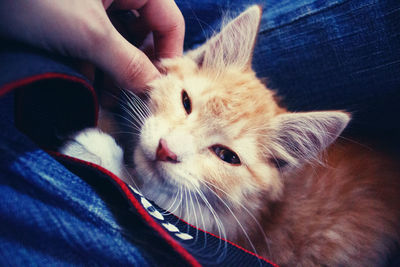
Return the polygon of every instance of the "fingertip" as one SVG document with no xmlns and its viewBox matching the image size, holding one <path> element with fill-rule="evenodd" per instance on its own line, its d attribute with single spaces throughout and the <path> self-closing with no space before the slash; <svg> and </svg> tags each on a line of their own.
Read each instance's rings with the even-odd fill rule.
<svg viewBox="0 0 400 267">
<path fill-rule="evenodd" d="M 154 34 L 154 39 L 156 56 L 159 58 L 169 58 L 183 55 L 183 46 L 185 31 L 185 23 L 184 18 L 178 7 L 174 1 L 159 0 L 147 1 L 149 2 L 139 11 Z"/>
<path fill-rule="evenodd" d="M 148 84 L 152 81 L 160 77 L 161 75 L 160 73 L 143 52 L 135 48 L 134 47 L 135 52 L 130 56 L 132 57 L 127 63 L 122 65 L 117 75 L 116 76 L 119 81 L 118 82 L 122 88 L 138 93 L 149 90 Z"/>
<path fill-rule="evenodd" d="M 170 58 L 182 56 L 183 52 L 183 46 L 184 40 L 185 28 L 184 24 L 177 24 L 170 27 L 168 31 L 160 32 L 154 32 L 154 41 L 156 52 L 157 58 Z"/>
</svg>

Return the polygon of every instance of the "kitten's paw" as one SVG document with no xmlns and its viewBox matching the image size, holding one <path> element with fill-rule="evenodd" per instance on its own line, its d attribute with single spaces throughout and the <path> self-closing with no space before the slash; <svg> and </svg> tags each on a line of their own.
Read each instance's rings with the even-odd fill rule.
<svg viewBox="0 0 400 267">
<path fill-rule="evenodd" d="M 122 150 L 111 136 L 96 128 L 89 128 L 80 132 L 64 145 L 60 150 L 61 153 L 70 156 L 97 164 L 112 172 L 120 178 L 123 174 L 123 152 Z"/>
</svg>

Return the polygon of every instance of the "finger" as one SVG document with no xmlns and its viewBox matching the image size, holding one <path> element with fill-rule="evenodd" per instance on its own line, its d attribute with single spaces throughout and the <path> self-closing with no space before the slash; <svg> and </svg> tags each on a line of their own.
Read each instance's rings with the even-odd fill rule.
<svg viewBox="0 0 400 267">
<path fill-rule="evenodd" d="M 159 58 L 181 56 L 183 52 L 183 46 L 185 26 L 183 16 L 173 0 L 148 0 L 147 2 L 139 11 L 142 18 L 153 32 L 154 36 L 154 41 L 156 56 Z"/>
<path fill-rule="evenodd" d="M 130 90 L 136 93 L 139 93 L 147 89 L 147 84 L 161 75 L 144 53 L 132 45 L 125 39 L 114 29 L 110 35 L 101 42 L 100 41 L 98 47 L 93 47 L 93 51 L 90 56 L 92 60 L 99 67 L 113 78 L 120 87 Z"/>
</svg>

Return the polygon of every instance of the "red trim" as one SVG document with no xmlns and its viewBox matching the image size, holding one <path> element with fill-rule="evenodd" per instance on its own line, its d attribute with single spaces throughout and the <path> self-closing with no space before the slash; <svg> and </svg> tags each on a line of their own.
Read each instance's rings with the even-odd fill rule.
<svg viewBox="0 0 400 267">
<path fill-rule="evenodd" d="M 68 159 L 76 162 L 82 164 L 92 167 L 98 170 L 112 178 L 118 185 L 125 195 L 141 216 L 146 222 L 146 223 L 159 233 L 175 251 L 179 254 L 192 266 L 200 267 L 201 265 L 195 258 L 174 239 L 167 233 L 165 229 L 158 224 L 149 214 L 138 201 L 127 186 L 121 179 L 111 172 L 104 168 L 96 164 L 65 155 L 58 152 L 50 151 L 46 151 L 51 155 L 57 157 Z"/>
<path fill-rule="evenodd" d="M 50 73 L 45 73 L 31 76 L 23 78 L 19 80 L 8 83 L 0 87 L 0 97 L 10 92 L 15 89 L 41 80 L 50 79 L 63 79 L 79 83 L 85 87 L 92 94 L 95 107 L 95 118 L 94 125 L 97 125 L 98 117 L 98 112 L 99 112 L 98 108 L 97 97 L 93 88 L 87 81 L 81 78 L 74 76 L 66 74 L 48 72 Z"/>
</svg>

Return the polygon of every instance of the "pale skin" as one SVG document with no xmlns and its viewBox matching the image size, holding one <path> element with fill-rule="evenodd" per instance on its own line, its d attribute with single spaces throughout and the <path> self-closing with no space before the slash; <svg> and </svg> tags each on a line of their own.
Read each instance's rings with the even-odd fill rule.
<svg viewBox="0 0 400 267">
<path fill-rule="evenodd" d="M 127 41 L 112 24 L 106 12 L 108 8 L 124 10 L 133 10 L 140 15 L 140 24 L 154 35 L 154 50 L 156 59 L 181 56 L 183 50 L 184 28 L 184 21 L 181 13 L 173 0 L 64 0 L 60 1 L 48 0 L 31 1 L 21 0 L 1 0 L 0 5 L 0 36 L 4 38 L 23 42 L 56 53 L 90 62 L 111 76 L 115 82 L 121 87 L 138 93 L 145 90 L 147 83 L 159 77 L 160 73 L 150 59 L 140 50 Z"/>
</svg>

